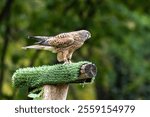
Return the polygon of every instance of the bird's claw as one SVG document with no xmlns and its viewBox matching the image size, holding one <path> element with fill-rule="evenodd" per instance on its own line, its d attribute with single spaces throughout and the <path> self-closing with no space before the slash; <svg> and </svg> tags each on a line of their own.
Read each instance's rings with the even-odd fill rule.
<svg viewBox="0 0 150 117">
<path fill-rule="evenodd" d="M 62 64 L 66 65 L 64 64 L 70 64 L 68 63 L 70 62 L 66 61 Z"/>
<path fill-rule="evenodd" d="M 70 61 L 72 60 L 68 60 L 63 63 L 64 65 L 67 64 L 73 63 Z"/>
<path fill-rule="evenodd" d="M 70 60 L 68 60 L 69 64 L 71 64 L 73 62 Z"/>
</svg>

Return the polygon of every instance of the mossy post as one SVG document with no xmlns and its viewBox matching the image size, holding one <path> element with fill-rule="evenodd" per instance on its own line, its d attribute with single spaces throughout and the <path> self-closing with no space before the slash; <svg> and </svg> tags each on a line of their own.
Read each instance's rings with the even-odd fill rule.
<svg viewBox="0 0 150 117">
<path fill-rule="evenodd" d="M 43 99 L 46 100 L 64 100 L 66 99 L 69 86 L 70 83 L 89 83 L 93 81 L 97 71 L 96 68 L 96 66 L 90 62 L 84 61 L 81 62 L 68 64 L 58 64 L 50 66 L 32 67 L 34 68 L 28 67 L 30 68 L 22 68 L 17 70 L 14 74 L 12 78 L 13 85 L 18 88 L 21 87 L 25 87 L 25 86 L 29 88 L 38 88 L 42 86 L 44 91 L 43 94 Z"/>
</svg>

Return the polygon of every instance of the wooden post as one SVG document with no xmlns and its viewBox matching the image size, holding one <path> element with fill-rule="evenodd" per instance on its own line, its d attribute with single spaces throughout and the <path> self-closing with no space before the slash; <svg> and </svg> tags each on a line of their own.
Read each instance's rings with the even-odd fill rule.
<svg viewBox="0 0 150 117">
<path fill-rule="evenodd" d="M 69 86 L 68 84 L 61 84 L 59 85 L 44 85 L 43 87 L 44 89 L 43 100 L 66 100 L 67 95 Z"/>
</svg>

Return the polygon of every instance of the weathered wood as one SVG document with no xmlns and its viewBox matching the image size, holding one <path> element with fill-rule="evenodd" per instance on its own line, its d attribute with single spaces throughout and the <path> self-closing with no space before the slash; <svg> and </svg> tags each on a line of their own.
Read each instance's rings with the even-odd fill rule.
<svg viewBox="0 0 150 117">
<path fill-rule="evenodd" d="M 85 64 L 81 66 L 80 70 L 80 74 L 79 79 L 83 79 L 95 77 L 97 72 L 96 67 L 94 64 Z"/>
<path fill-rule="evenodd" d="M 67 95 L 69 86 L 68 84 L 61 84 L 59 85 L 44 85 L 43 87 L 44 89 L 43 100 L 66 100 Z"/>
</svg>

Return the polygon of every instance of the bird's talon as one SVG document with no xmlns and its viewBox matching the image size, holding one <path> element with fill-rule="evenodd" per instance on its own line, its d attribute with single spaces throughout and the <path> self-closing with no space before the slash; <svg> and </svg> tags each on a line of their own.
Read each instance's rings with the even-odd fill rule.
<svg viewBox="0 0 150 117">
<path fill-rule="evenodd" d="M 71 60 L 68 61 L 70 65 L 72 62 Z"/>
<path fill-rule="evenodd" d="M 62 64 L 66 65 L 64 64 L 69 64 L 69 61 L 66 61 Z"/>
</svg>

